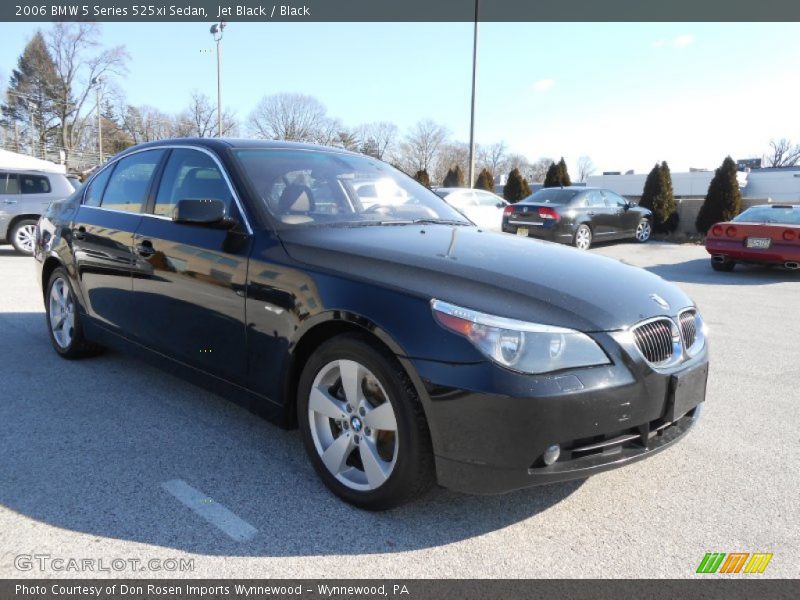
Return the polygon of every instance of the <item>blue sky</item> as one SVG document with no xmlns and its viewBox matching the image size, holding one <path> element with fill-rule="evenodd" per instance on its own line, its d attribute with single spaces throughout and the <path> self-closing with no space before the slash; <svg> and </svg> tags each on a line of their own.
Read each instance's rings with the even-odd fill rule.
<svg viewBox="0 0 800 600">
<path fill-rule="evenodd" d="M 580 155 L 590 155 L 599 170 L 648 170 L 655 161 L 668 160 L 674 170 L 717 166 L 728 152 L 738 159 L 764 152 L 771 138 L 788 137 L 800 143 L 800 124 L 797 108 L 800 97 L 800 24 L 605 24 L 485 23 L 481 24 L 476 135 L 479 142 L 505 141 L 511 150 L 535 158 L 564 156 L 572 166 Z M 226 29 L 224 47 L 225 105 L 243 119 L 262 96 L 280 92 L 312 94 L 347 125 L 380 120 L 394 121 L 402 131 L 424 117 L 446 124 L 455 139 L 468 140 L 472 28 L 470 23 L 358 23 L 318 24 L 233 22 Z M 103 43 L 126 45 L 131 55 L 128 75 L 120 84 L 131 104 L 149 104 L 172 113 L 185 107 L 194 89 L 215 97 L 215 54 L 206 23 L 103 23 Z M 0 75 L 6 81 L 25 43 L 39 25 L 4 23 L 0 44 Z"/>
</svg>

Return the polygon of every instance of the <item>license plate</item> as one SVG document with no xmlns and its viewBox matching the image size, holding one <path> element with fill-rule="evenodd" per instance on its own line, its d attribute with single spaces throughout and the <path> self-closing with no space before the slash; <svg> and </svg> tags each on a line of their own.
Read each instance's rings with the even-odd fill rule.
<svg viewBox="0 0 800 600">
<path fill-rule="evenodd" d="M 746 244 L 747 248 L 759 248 L 763 249 L 770 248 L 771 244 L 771 238 L 748 238 Z"/>
<path fill-rule="evenodd" d="M 671 376 L 669 390 L 668 405 L 665 419 L 671 422 L 682 416 L 692 409 L 705 399 L 708 371 L 708 362 L 698 367 Z"/>
<path fill-rule="evenodd" d="M 527 237 L 528 235 L 528 228 L 517 228 L 516 235 L 521 236 Z"/>
</svg>

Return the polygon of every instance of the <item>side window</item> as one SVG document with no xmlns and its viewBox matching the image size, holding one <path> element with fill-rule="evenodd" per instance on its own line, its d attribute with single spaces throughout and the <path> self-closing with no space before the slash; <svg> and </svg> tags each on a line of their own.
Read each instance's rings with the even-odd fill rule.
<svg viewBox="0 0 800 600">
<path fill-rule="evenodd" d="M 609 206 L 616 207 L 625 207 L 626 203 L 625 199 L 613 192 L 609 191 L 604 192 Z"/>
<path fill-rule="evenodd" d="M 605 207 L 606 205 L 605 200 L 602 194 L 598 191 L 592 191 L 587 194 L 587 201 L 589 207 Z"/>
<path fill-rule="evenodd" d="M 20 192 L 23 194 L 45 194 L 50 193 L 51 189 L 50 183 L 47 177 L 36 175 L 28 175 L 22 174 L 18 176 Z"/>
<path fill-rule="evenodd" d="M 122 159 L 118 162 L 103 195 L 101 205 L 104 208 L 132 212 L 141 212 L 145 203 L 149 187 L 156 168 L 164 153 L 164 150 L 152 150 L 137 153 Z"/>
<path fill-rule="evenodd" d="M 113 166 L 105 169 L 94 178 L 87 189 L 84 199 L 84 205 L 97 207 L 101 204 L 103 193 L 109 178 L 114 168 Z"/>
<path fill-rule="evenodd" d="M 2 185 L 0 185 L 0 191 L 5 194 L 18 194 L 20 193 L 18 176 L 15 174 L 6 173 L 2 175 Z"/>
<path fill-rule="evenodd" d="M 174 207 L 180 199 L 215 199 L 223 201 L 226 205 L 227 214 L 231 214 L 232 195 L 227 183 L 214 160 L 206 154 L 197 150 L 185 149 L 175 149 L 168 159 L 157 193 L 154 210 L 154 214 L 168 217 L 172 217 Z"/>
</svg>

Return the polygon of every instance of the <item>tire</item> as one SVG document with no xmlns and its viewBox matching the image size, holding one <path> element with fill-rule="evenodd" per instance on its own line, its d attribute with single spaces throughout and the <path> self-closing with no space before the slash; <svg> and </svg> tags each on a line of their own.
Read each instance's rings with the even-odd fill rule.
<svg viewBox="0 0 800 600">
<path fill-rule="evenodd" d="M 12 245 L 18 253 L 26 255 L 33 255 L 34 251 L 35 237 L 35 232 L 37 221 L 32 219 L 23 219 L 15 223 L 8 237 Z"/>
<path fill-rule="evenodd" d="M 394 356 L 365 336 L 358 334 L 344 334 L 325 342 L 310 357 L 301 374 L 298 387 L 297 407 L 298 421 L 304 445 L 315 470 L 328 488 L 346 502 L 366 510 L 383 510 L 403 504 L 422 495 L 435 483 L 435 470 L 430 436 L 421 403 L 407 375 Z"/>
<path fill-rule="evenodd" d="M 713 270 L 723 272 L 729 272 L 733 270 L 736 264 L 735 262 L 727 259 L 723 262 L 717 262 L 712 259 L 711 264 Z"/>
<path fill-rule="evenodd" d="M 642 219 L 637 226 L 635 234 L 635 238 L 637 242 L 642 243 L 646 243 L 650 239 L 652 232 L 652 225 L 648 219 Z"/>
<path fill-rule="evenodd" d="M 587 250 L 591 247 L 592 239 L 592 230 L 587 224 L 581 224 L 576 231 L 573 240 L 573 245 L 580 250 Z"/>
<path fill-rule="evenodd" d="M 48 282 L 45 300 L 45 312 L 50 340 L 56 352 L 65 359 L 76 359 L 96 353 L 99 347 L 87 341 L 84 334 L 77 303 L 75 295 L 66 272 L 61 266 L 53 271 Z"/>
</svg>

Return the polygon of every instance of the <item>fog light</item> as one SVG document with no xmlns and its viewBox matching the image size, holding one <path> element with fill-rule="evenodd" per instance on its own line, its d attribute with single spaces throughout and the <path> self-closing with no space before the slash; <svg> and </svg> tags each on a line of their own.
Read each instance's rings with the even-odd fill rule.
<svg viewBox="0 0 800 600">
<path fill-rule="evenodd" d="M 560 446 L 557 444 L 548 447 L 545 451 L 543 455 L 543 460 L 545 465 L 549 466 L 556 462 L 560 455 Z"/>
</svg>

